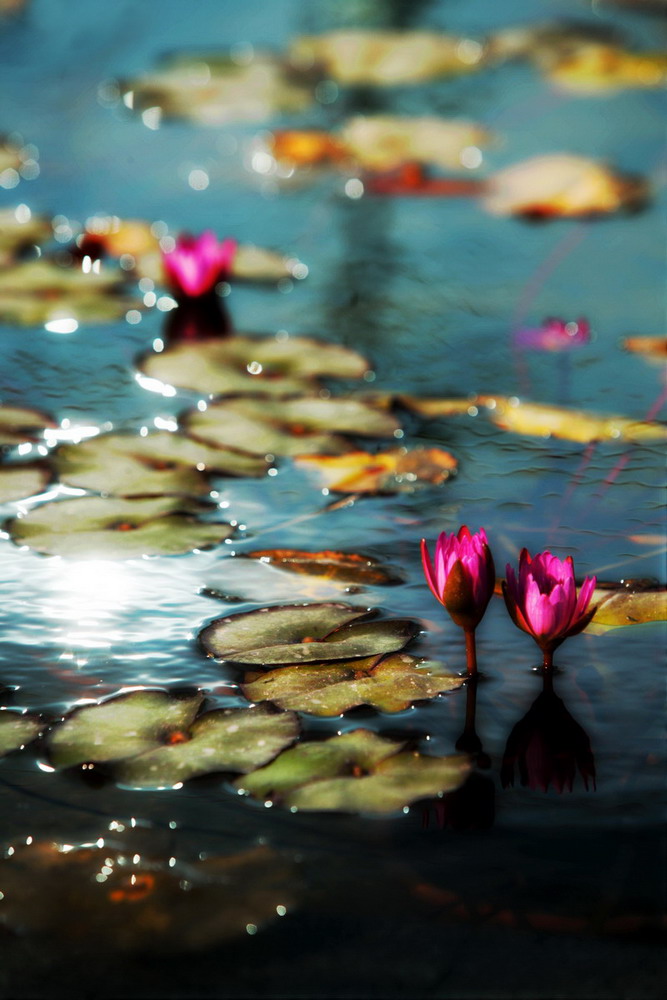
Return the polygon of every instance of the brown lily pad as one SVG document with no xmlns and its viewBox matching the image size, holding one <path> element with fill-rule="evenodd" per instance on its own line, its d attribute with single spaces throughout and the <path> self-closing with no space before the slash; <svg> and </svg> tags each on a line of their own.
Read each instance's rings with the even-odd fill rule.
<svg viewBox="0 0 667 1000">
<path fill-rule="evenodd" d="M 555 153 L 535 157 L 509 167 L 497 173 L 487 182 L 483 205 L 492 215 L 505 216 L 511 215 L 541 217 L 582 217 L 608 214 L 640 204 L 647 197 L 646 185 L 636 179 L 622 176 L 596 161 L 579 156 Z"/>
<path fill-rule="evenodd" d="M 346 348 L 305 337 L 286 338 L 239 336 L 196 343 L 181 343 L 162 352 L 145 356 L 141 361 L 140 368 L 148 376 L 167 384 L 211 394 L 226 395 L 240 394 L 288 396 L 317 390 L 314 377 L 360 378 L 368 369 L 368 364 L 362 356 Z"/>
<path fill-rule="evenodd" d="M 293 863 L 272 848 L 256 847 L 231 856 L 213 856 L 188 864 L 135 854 L 135 846 L 111 845 L 106 830 L 98 845 L 73 848 L 48 841 L 17 845 L 11 856 L 0 858 L 0 874 L 3 890 L 3 925 L 19 934 L 29 934 L 33 940 L 56 941 L 69 948 L 73 939 L 96 947 L 131 953 L 167 953 L 198 952 L 247 935 L 279 918 L 296 904 L 298 879 Z"/>
<path fill-rule="evenodd" d="M 289 59 L 296 68 L 310 69 L 313 65 L 329 78 L 345 85 L 363 85 L 386 86 L 421 82 L 442 76 L 468 73 L 477 70 L 484 62 L 483 46 L 471 40 L 427 31 L 367 31 L 350 29 L 314 36 L 296 37 L 289 49 Z"/>
<path fill-rule="evenodd" d="M 265 475 L 269 467 L 266 461 L 232 450 L 209 446 L 179 434 L 163 431 L 144 436 L 117 434 L 102 435 L 77 444 L 63 445 L 57 450 L 54 460 L 55 467 L 63 481 L 71 485 L 121 496 L 184 494 L 201 495 L 210 492 L 209 475 L 246 476 L 255 477 Z"/>
<path fill-rule="evenodd" d="M 57 768 L 72 767 L 87 763 L 111 763 L 116 781 L 134 787 L 154 788 L 171 787 L 194 776 L 215 771 L 245 771 L 262 766 L 298 736 L 298 723 L 293 713 L 269 711 L 266 706 L 247 709 L 221 709 L 202 713 L 203 696 L 199 694 L 181 698 L 162 690 L 136 690 L 96 704 L 80 707 L 49 732 L 48 749 L 51 762 Z"/>
<path fill-rule="evenodd" d="M 51 477 L 49 470 L 44 465 L 19 465 L 0 468 L 0 503 L 5 503 L 26 498 L 41 493 Z"/>
<path fill-rule="evenodd" d="M 279 707 L 320 716 L 337 716 L 358 705 L 369 705 L 383 712 L 401 712 L 416 701 L 430 699 L 441 693 L 460 688 L 464 678 L 439 671 L 439 666 L 403 653 L 397 653 L 383 657 L 374 656 L 347 663 L 328 663 L 286 667 L 259 674 L 248 674 L 242 688 L 244 695 L 252 702 L 270 701 Z"/>
<path fill-rule="evenodd" d="M 315 604 L 274 606 L 215 620 L 199 634 L 202 645 L 208 655 L 237 663 L 264 665 L 306 663 L 366 657 L 401 650 L 420 630 L 414 621 L 403 619 L 371 621 L 375 613 L 340 603 Z"/>
<path fill-rule="evenodd" d="M 43 504 L 7 522 L 6 527 L 16 545 L 25 545 L 44 554 L 84 559 L 121 559 L 138 558 L 144 555 L 174 555 L 219 544 L 234 533 L 233 526 L 223 522 L 205 522 L 197 519 L 195 515 L 210 508 L 175 497 L 128 499 L 83 497 Z"/>
<path fill-rule="evenodd" d="M 477 404 L 485 406 L 490 417 L 500 428 L 516 433 L 542 437 L 555 437 L 582 443 L 607 440 L 635 442 L 667 441 L 667 428 L 663 424 L 610 415 L 598 415 L 579 410 L 503 397 L 479 395 L 476 400 Z"/>
<path fill-rule="evenodd" d="M 393 585 L 402 582 L 402 578 L 371 557 L 355 553 L 329 551 L 313 552 L 301 550 L 281 549 L 259 550 L 242 554 L 241 558 L 255 559 L 292 573 L 321 577 L 331 580 L 371 586 Z"/>
<path fill-rule="evenodd" d="M 44 727 L 44 723 L 29 714 L 16 710 L 0 708 L 0 758 L 15 750 L 20 749 L 38 737 Z"/>
<path fill-rule="evenodd" d="M 0 405 L 0 445 L 12 445 L 36 441 L 41 435 L 44 428 L 55 428 L 56 424 L 50 416 L 38 410 L 15 406 Z"/>
<path fill-rule="evenodd" d="M 282 399 L 234 399 L 211 404 L 206 410 L 193 409 L 183 417 L 183 426 L 195 437 L 219 446 L 241 447 L 254 454 L 292 455 L 306 453 L 340 454 L 350 449 L 348 441 L 339 435 L 348 434 L 389 437 L 400 427 L 392 415 L 361 400 L 349 397 L 322 398 L 318 396 L 301 396 Z"/>
<path fill-rule="evenodd" d="M 431 757 L 403 750 L 404 744 L 382 738 L 373 732 L 361 729 L 335 736 L 320 742 L 304 742 L 283 753 L 269 765 L 235 781 L 237 789 L 260 799 L 271 799 L 293 809 L 375 813 L 379 814 L 396 812 L 416 800 L 450 791 L 462 784 L 469 771 L 470 765 L 466 756 Z"/>
<path fill-rule="evenodd" d="M 435 447 L 416 449 L 399 448 L 373 454 L 360 451 L 350 452 L 341 456 L 313 455 L 300 455 L 295 458 L 295 463 L 307 470 L 312 469 L 320 485 L 333 492 L 352 493 L 389 493 L 406 492 L 426 483 L 438 485 L 447 480 L 457 468 L 457 460 L 448 452 Z"/>
</svg>

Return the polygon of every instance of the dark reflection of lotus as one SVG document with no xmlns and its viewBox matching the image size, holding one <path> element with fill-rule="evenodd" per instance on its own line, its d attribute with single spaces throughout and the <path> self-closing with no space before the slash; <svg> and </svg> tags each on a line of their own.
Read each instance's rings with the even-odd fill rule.
<svg viewBox="0 0 667 1000">
<path fill-rule="evenodd" d="M 218 296 L 214 292 L 197 298 L 181 299 L 177 308 L 171 310 L 168 314 L 165 326 L 165 340 L 169 345 L 186 341 L 196 341 L 228 335 L 232 329 L 231 319 Z"/>
<path fill-rule="evenodd" d="M 567 710 L 562 701 L 546 683 L 545 688 L 535 701 L 523 719 L 515 725 L 508 739 L 501 768 L 501 780 L 503 787 L 514 784 L 514 773 L 517 768 L 522 785 L 545 791 L 552 785 L 560 794 L 566 787 L 570 792 L 578 769 L 587 790 L 590 782 L 595 790 L 595 765 L 588 735 Z"/>
</svg>

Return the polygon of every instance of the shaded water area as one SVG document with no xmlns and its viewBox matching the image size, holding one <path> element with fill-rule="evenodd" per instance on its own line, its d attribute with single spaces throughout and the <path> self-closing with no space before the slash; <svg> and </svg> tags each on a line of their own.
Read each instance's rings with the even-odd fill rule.
<svg viewBox="0 0 667 1000">
<path fill-rule="evenodd" d="M 63 247 L 86 219 L 103 214 L 165 223 L 171 233 L 213 231 L 299 259 L 308 269 L 276 282 L 232 284 L 223 302 L 236 332 L 313 337 L 360 352 L 371 364 L 364 381 L 328 380 L 330 392 L 471 398 L 470 412 L 431 420 L 405 409 L 393 445 L 446 449 L 459 461 L 456 476 L 404 492 L 347 496 L 323 489 L 308 469 L 285 458 L 264 478 L 212 477 L 206 521 L 231 521 L 236 531 L 221 544 L 180 554 L 113 560 L 48 556 L 12 541 L 7 524 L 0 538 L 1 704 L 56 720 L 81 703 L 139 687 L 202 690 L 210 708 L 244 708 L 240 667 L 207 656 L 197 636 L 211 620 L 272 605 L 338 601 L 420 624 L 408 652 L 465 674 L 464 636 L 431 596 L 422 573 L 418 541 L 466 525 L 488 532 L 499 577 L 523 546 L 574 556 L 578 579 L 664 581 L 664 443 L 632 440 L 578 441 L 503 430 L 473 400 L 476 394 L 653 420 L 664 388 L 664 368 L 620 347 L 623 337 L 659 335 L 664 317 L 664 90 L 622 89 L 606 95 L 561 92 L 524 62 L 511 61 L 470 74 L 393 87 L 325 86 L 309 108 L 258 121 L 207 126 L 131 113 L 109 83 L 148 74 L 166 52 L 233 50 L 242 64 L 251 49 L 283 51 L 293 37 L 348 27 L 434 30 L 477 39 L 512 25 L 575 20 L 620 32 L 639 50 L 664 47 L 659 18 L 632 5 L 480 0 L 272 0 L 116 3 L 36 0 L 0 23 L 0 74 L 5 102 L 0 129 L 38 147 L 39 175 L 0 187 L 0 209 L 20 204 L 60 220 Z M 498 595 L 477 630 L 480 681 L 393 713 L 360 706 L 332 718 L 299 712 L 302 741 L 364 728 L 434 756 L 473 752 L 474 772 L 460 789 L 382 814 L 296 810 L 238 794 L 232 773 L 210 773 L 169 790 L 136 790 L 76 769 L 53 770 L 40 742 L 0 759 L 0 993 L 1 997 L 656 997 L 664 994 L 658 950 L 664 927 L 664 622 L 586 631 L 560 647 L 547 719 L 572 764 L 584 729 L 595 759 L 595 781 L 577 771 L 571 791 L 500 782 L 507 739 L 542 691 L 538 647 L 513 625 Z M 332 169 L 285 182 L 251 168 L 257 135 L 270 127 L 335 129 L 356 113 L 451 116 L 482 122 L 497 136 L 483 152 L 480 177 L 540 153 L 571 151 L 649 180 L 651 198 L 640 212 L 540 223 L 491 216 L 475 198 L 363 197 Z M 54 418 L 62 442 L 73 428 L 133 433 L 175 428 L 175 418 L 207 395 L 187 388 L 164 393 L 137 375 L 138 358 L 164 349 L 169 318 L 130 273 L 129 292 L 147 308 L 62 333 L 43 325 L 0 324 L 0 404 L 41 409 Z M 361 553 L 391 568 L 401 582 L 387 586 L 288 573 L 235 555 L 282 548 Z M 513 335 L 552 316 L 588 319 L 593 337 L 574 351 L 524 350 Z M 55 476 L 37 501 L 10 502 L 0 508 L 4 520 L 52 498 Z M 5 451 L 6 465 L 44 457 L 36 448 Z"/>
</svg>

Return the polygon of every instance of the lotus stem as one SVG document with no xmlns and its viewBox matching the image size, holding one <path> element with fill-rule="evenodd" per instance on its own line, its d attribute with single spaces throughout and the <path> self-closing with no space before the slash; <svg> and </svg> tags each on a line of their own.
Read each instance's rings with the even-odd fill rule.
<svg viewBox="0 0 667 1000">
<path fill-rule="evenodd" d="M 465 629 L 466 658 L 467 662 L 467 670 L 469 677 L 477 677 L 477 667 L 476 646 L 475 633 L 474 629 Z"/>
</svg>

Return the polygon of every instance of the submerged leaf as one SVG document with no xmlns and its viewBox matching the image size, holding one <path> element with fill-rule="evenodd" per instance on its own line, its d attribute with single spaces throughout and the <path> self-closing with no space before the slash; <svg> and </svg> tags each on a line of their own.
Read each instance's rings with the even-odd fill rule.
<svg viewBox="0 0 667 1000">
<path fill-rule="evenodd" d="M 427 483 L 439 485 L 451 476 L 458 464 L 451 454 L 439 448 L 417 449 L 396 448 L 385 452 L 371 453 L 356 451 L 341 456 L 311 455 L 296 456 L 295 463 L 306 469 L 313 469 L 320 483 L 331 491 L 347 493 L 393 493 L 410 491 L 420 484 Z"/>
<path fill-rule="evenodd" d="M 269 701 L 283 708 L 323 716 L 339 715 L 358 705 L 368 705 L 384 712 L 397 712 L 405 710 L 415 701 L 432 698 L 441 693 L 459 688 L 463 683 L 462 677 L 439 672 L 437 664 L 425 662 L 401 652 L 381 658 L 375 656 L 347 663 L 330 663 L 285 667 L 260 674 L 250 674 L 242 686 L 243 693 L 252 702 Z"/>
<path fill-rule="evenodd" d="M 20 748 L 36 739 L 44 727 L 44 724 L 34 717 L 16 710 L 1 708 L 0 713 L 0 757 Z"/>
<path fill-rule="evenodd" d="M 427 31 L 367 31 L 350 29 L 332 32 L 318 36 L 306 36 L 295 39 L 289 49 L 289 58 L 293 65 L 306 68 L 317 67 L 326 77 L 345 85 L 373 85 L 388 86 L 407 83 L 415 83 L 447 75 L 466 73 L 476 70 L 484 61 L 484 48 L 475 41 Z"/>
<path fill-rule="evenodd" d="M 54 428 L 56 424 L 51 417 L 40 411 L 23 407 L 0 405 L 0 445 L 13 445 L 36 440 L 45 427 Z"/>
<path fill-rule="evenodd" d="M 183 425 L 195 437 L 219 446 L 241 447 L 254 454 L 292 455 L 311 452 L 340 454 L 351 447 L 342 434 L 391 437 L 399 426 L 394 417 L 361 400 L 348 397 L 327 398 L 303 396 L 278 400 L 266 399 L 235 399 L 212 404 L 204 411 L 195 408 L 183 417 Z"/>
<path fill-rule="evenodd" d="M 49 471 L 44 465 L 19 465 L 0 468 L 0 503 L 5 503 L 29 497 L 41 493 L 51 477 Z"/>
<path fill-rule="evenodd" d="M 44 554 L 87 559 L 121 558 L 138 558 L 144 555 L 173 555 L 215 545 L 230 537 L 234 530 L 231 525 L 223 522 L 204 522 L 196 519 L 195 514 L 208 509 L 194 502 L 171 497 L 148 499 L 123 499 L 85 497 L 43 504 L 8 522 L 6 526 L 15 544 L 28 546 Z"/>
<path fill-rule="evenodd" d="M 643 182 L 616 174 L 609 168 L 586 157 L 555 153 L 535 157 L 509 167 L 495 174 L 487 183 L 483 204 L 490 213 L 499 216 L 514 215 L 546 218 L 554 216 L 573 217 L 613 213 L 623 208 L 636 206 L 645 201 L 647 190 Z"/>
<path fill-rule="evenodd" d="M 54 464 L 62 480 L 72 485 L 122 496 L 182 494 L 202 495 L 210 492 L 209 475 L 258 476 L 265 475 L 269 467 L 265 460 L 197 442 L 181 435 L 164 431 L 143 436 L 118 434 L 102 435 L 77 444 L 60 446 L 55 455 Z"/>
<path fill-rule="evenodd" d="M 415 622 L 404 619 L 368 621 L 375 613 L 336 603 L 275 606 L 214 620 L 199 636 L 207 655 L 239 663 L 264 665 L 305 663 L 367 657 L 400 650 L 418 633 L 419 627 Z"/>
<path fill-rule="evenodd" d="M 417 799 L 433 796 L 458 787 L 466 777 L 470 767 L 467 756 L 431 757 L 401 750 L 404 744 L 385 739 L 370 731 L 361 729 L 335 736 L 321 742 L 306 742 L 282 753 L 273 763 L 236 781 L 236 788 L 261 799 L 273 798 L 290 808 L 355 812 L 388 813 L 395 812 Z"/>
<path fill-rule="evenodd" d="M 241 558 L 256 559 L 281 569 L 294 573 L 323 577 L 330 580 L 337 580 L 372 586 L 396 584 L 402 582 L 402 578 L 387 569 L 371 557 L 355 553 L 329 551 L 315 552 L 285 549 L 259 550 L 242 554 Z"/>
<path fill-rule="evenodd" d="M 344 347 L 304 337 L 296 337 L 280 340 L 273 337 L 254 337 L 245 335 L 194 343 L 181 343 L 162 352 L 145 356 L 141 361 L 140 368 L 148 376 L 165 383 L 206 393 L 225 395 L 241 393 L 259 395 L 286 396 L 316 391 L 315 376 L 359 378 L 368 370 L 368 364 L 362 356 Z"/>
<path fill-rule="evenodd" d="M 651 441 L 659 442 L 667 440 L 667 427 L 661 424 L 611 415 L 598 415 L 568 408 L 511 399 L 505 397 L 480 395 L 475 401 L 480 405 L 485 406 L 491 419 L 501 428 L 516 433 L 544 437 L 555 437 L 582 443 L 594 441 L 619 440 L 632 442 Z"/>
</svg>

